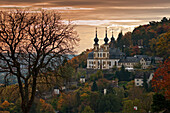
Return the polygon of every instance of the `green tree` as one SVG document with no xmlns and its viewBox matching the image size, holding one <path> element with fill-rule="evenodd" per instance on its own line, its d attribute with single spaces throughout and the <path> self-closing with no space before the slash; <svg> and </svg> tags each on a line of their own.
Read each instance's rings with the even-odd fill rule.
<svg viewBox="0 0 170 113">
<path fill-rule="evenodd" d="M 141 107 L 140 104 L 140 100 L 136 98 L 137 99 L 131 100 L 125 100 L 123 103 L 123 113 L 142 113 Z M 134 106 L 137 106 L 137 110 L 134 110 Z"/>
<path fill-rule="evenodd" d="M 159 38 L 157 42 L 156 43 L 156 53 L 157 55 L 162 57 L 167 58 L 170 56 L 170 31 L 168 32 L 163 34 L 159 36 Z"/>
<path fill-rule="evenodd" d="M 156 94 L 153 95 L 153 104 L 151 105 L 152 107 L 153 112 L 157 112 L 165 109 L 166 107 L 166 101 L 165 97 L 161 94 L 156 93 Z"/>
<path fill-rule="evenodd" d="M 103 74 L 102 70 L 99 70 L 95 73 L 91 74 L 90 79 L 92 81 L 100 79 L 98 78 L 103 78 Z"/>
<path fill-rule="evenodd" d="M 121 102 L 119 98 L 115 95 L 111 93 L 110 93 L 106 95 L 102 95 L 102 96 L 98 101 L 98 112 L 119 112 L 121 109 Z"/>
<path fill-rule="evenodd" d="M 60 78 L 56 80 L 58 81 L 63 80 L 64 80 L 63 83 L 65 80 L 66 84 L 69 84 L 71 79 L 72 78 L 76 76 L 74 76 L 75 74 L 75 70 L 70 64 L 66 63 L 65 64 L 65 65 L 59 67 L 58 71 L 57 69 L 57 74 L 60 75 Z M 64 78 L 61 78 L 62 76 Z M 61 80 L 59 80 L 59 79 L 60 79 Z M 62 83 L 61 82 L 61 84 L 62 84 Z"/>
<path fill-rule="evenodd" d="M 143 81 L 143 86 L 146 91 L 148 91 L 148 85 L 146 75 L 144 72 Z"/>
<path fill-rule="evenodd" d="M 96 83 L 96 81 L 94 81 L 92 86 L 91 87 L 91 91 L 98 91 L 98 87 Z"/>
<path fill-rule="evenodd" d="M 86 106 L 83 111 L 82 113 L 95 113 L 94 110 L 92 110 L 90 106 Z"/>
<path fill-rule="evenodd" d="M 96 112 L 97 112 L 98 108 L 98 100 L 100 100 L 100 96 L 101 96 L 99 92 L 91 92 L 90 97 L 90 105 L 92 109 Z"/>
<path fill-rule="evenodd" d="M 116 76 L 119 80 L 120 81 L 129 81 L 130 79 L 130 72 L 126 71 L 124 66 L 122 64 L 121 70 L 120 71 L 116 71 Z"/>
<path fill-rule="evenodd" d="M 118 97 L 121 102 L 123 101 L 123 98 L 125 98 L 125 92 L 123 87 L 114 87 L 113 91 L 114 89 L 114 94 Z"/>
<path fill-rule="evenodd" d="M 97 84 L 99 92 L 100 91 L 102 91 L 104 89 L 109 87 L 110 83 L 110 81 L 104 78 L 100 78 L 102 79 L 99 79 Z"/>
<path fill-rule="evenodd" d="M 161 21 L 164 22 L 168 22 L 168 19 L 165 17 L 163 17 Z"/>
<path fill-rule="evenodd" d="M 117 46 L 118 48 L 122 48 L 123 46 L 122 47 L 123 42 L 122 44 L 122 36 L 123 38 L 122 30 L 118 35 L 117 42 Z"/>
<path fill-rule="evenodd" d="M 145 111 L 146 113 L 150 113 L 148 112 L 151 111 L 151 106 L 153 99 L 152 100 L 153 94 L 154 93 L 143 93 L 140 99 L 140 101 L 141 109 Z"/>
<path fill-rule="evenodd" d="M 75 96 L 75 105 L 74 109 L 76 109 L 73 111 L 78 111 L 78 109 L 77 109 L 81 103 L 80 96 L 80 92 L 78 91 Z"/>
</svg>

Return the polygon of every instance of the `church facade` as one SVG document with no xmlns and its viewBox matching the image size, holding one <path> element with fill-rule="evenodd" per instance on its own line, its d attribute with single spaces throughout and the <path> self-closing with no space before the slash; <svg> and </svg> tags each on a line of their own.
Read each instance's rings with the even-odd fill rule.
<svg viewBox="0 0 170 113">
<path fill-rule="evenodd" d="M 129 57 L 119 49 L 115 47 L 115 40 L 113 36 L 113 32 L 112 31 L 112 35 L 110 43 L 109 40 L 107 36 L 107 28 L 106 30 L 106 34 L 104 40 L 104 44 L 101 46 L 99 46 L 98 42 L 99 40 L 97 36 L 97 28 L 96 30 L 96 37 L 94 39 L 94 47 L 92 52 L 88 54 L 87 63 L 87 69 L 110 69 L 114 67 L 118 67 L 119 69 L 123 64 L 126 70 L 127 69 L 134 69 L 134 66 L 139 64 L 141 65 L 141 69 L 147 69 L 152 63 L 154 60 L 154 64 L 158 64 L 155 62 L 159 62 L 159 63 L 163 61 L 163 58 L 159 57 L 150 57 L 146 55 L 136 55 Z"/>
<path fill-rule="evenodd" d="M 106 30 L 106 34 L 104 40 L 104 45 L 100 46 L 99 46 L 98 42 L 99 40 L 97 36 L 97 28 L 96 30 L 96 36 L 94 40 L 94 48 L 92 52 L 88 54 L 87 65 L 87 69 L 109 69 L 114 67 L 112 66 L 114 66 L 118 67 L 119 65 L 119 61 L 121 58 L 122 60 L 124 56 L 125 58 L 125 53 L 121 52 L 119 49 L 115 48 L 115 40 L 113 36 L 113 32 L 112 31 L 112 35 L 110 43 L 109 42 L 108 44 L 109 40 L 107 36 L 107 28 Z"/>
<path fill-rule="evenodd" d="M 155 61 L 155 62 L 159 61 L 159 62 L 163 60 L 162 58 L 156 57 L 150 57 L 146 55 L 136 55 L 129 57 L 125 55 L 122 51 L 115 47 L 115 40 L 113 36 L 113 32 L 112 31 L 112 35 L 110 43 L 109 40 L 107 36 L 107 30 L 106 28 L 106 32 L 104 40 L 104 44 L 101 46 L 99 46 L 98 42 L 99 40 L 97 36 L 97 28 L 96 31 L 96 35 L 94 39 L 94 47 L 92 52 L 88 54 L 87 65 L 87 69 L 110 69 L 114 67 L 118 67 L 119 69 L 123 64 L 125 68 L 129 69 L 133 69 L 135 65 L 141 64 L 141 69 L 146 69 L 151 65 L 151 61 Z M 161 60 L 156 60 L 159 59 Z"/>
</svg>

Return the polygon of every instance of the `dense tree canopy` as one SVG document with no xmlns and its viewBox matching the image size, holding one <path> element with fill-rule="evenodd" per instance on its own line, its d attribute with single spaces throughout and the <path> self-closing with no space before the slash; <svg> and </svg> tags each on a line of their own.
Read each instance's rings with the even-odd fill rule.
<svg viewBox="0 0 170 113">
<path fill-rule="evenodd" d="M 168 58 L 170 55 L 170 31 L 168 32 L 163 34 L 159 36 L 159 37 L 156 43 L 155 42 L 156 49 L 155 47 L 156 51 L 156 55 L 161 56 L 165 58 Z"/>
<path fill-rule="evenodd" d="M 160 92 L 164 94 L 167 99 L 170 99 L 170 86 L 169 88 L 170 84 L 170 59 L 166 59 L 168 60 L 164 61 L 164 64 L 160 65 L 160 66 L 156 71 L 154 74 L 154 76 L 152 80 L 152 85 L 153 87 L 156 92 Z"/>
<path fill-rule="evenodd" d="M 119 80 L 120 81 L 129 81 L 130 79 L 130 71 L 129 73 L 126 69 L 125 71 L 125 66 L 124 68 L 123 64 L 120 71 L 116 71 L 116 76 Z"/>
</svg>

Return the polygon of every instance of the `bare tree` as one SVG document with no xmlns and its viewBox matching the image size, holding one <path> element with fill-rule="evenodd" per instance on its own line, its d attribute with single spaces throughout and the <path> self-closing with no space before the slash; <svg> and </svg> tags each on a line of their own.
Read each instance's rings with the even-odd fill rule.
<svg viewBox="0 0 170 113">
<path fill-rule="evenodd" d="M 36 88 L 37 82 L 37 76 L 41 75 L 40 73 L 44 71 L 51 62 L 53 62 L 53 59 L 61 57 L 63 54 L 72 53 L 76 44 L 77 44 L 79 40 L 76 33 L 73 28 L 72 23 L 65 24 L 62 20 L 60 15 L 54 12 L 40 11 L 36 13 L 29 13 L 29 11 L 16 10 L 14 11 L 4 12 L 0 12 L 0 59 L 1 63 L 0 66 L 1 72 L 9 73 L 16 77 L 18 82 L 21 99 L 22 101 L 21 106 L 23 113 L 28 113 L 30 110 L 35 97 Z"/>
</svg>

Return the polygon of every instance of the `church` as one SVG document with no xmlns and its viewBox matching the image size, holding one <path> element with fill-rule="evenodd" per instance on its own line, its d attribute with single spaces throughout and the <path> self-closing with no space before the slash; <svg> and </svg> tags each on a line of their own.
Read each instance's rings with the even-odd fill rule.
<svg viewBox="0 0 170 113">
<path fill-rule="evenodd" d="M 96 31 L 96 35 L 94 39 L 94 47 L 92 52 L 88 54 L 87 63 L 87 69 L 102 69 L 102 70 L 106 69 L 110 69 L 114 67 L 120 68 L 123 64 L 125 68 L 125 69 L 129 70 L 130 69 L 134 69 L 135 65 L 141 64 L 141 69 L 146 69 L 151 65 L 151 61 L 152 61 L 156 62 L 154 63 L 155 65 L 158 61 L 159 63 L 163 61 L 163 58 L 159 57 L 154 57 L 156 56 L 151 57 L 146 55 L 142 55 L 126 56 L 127 55 L 120 50 L 121 49 L 116 48 L 115 44 L 115 40 L 113 36 L 113 30 L 112 33 L 112 37 L 109 39 L 111 40 L 109 43 L 109 40 L 107 36 L 107 29 L 106 27 L 106 32 L 104 40 L 104 44 L 100 46 L 99 45 L 98 43 L 99 41 L 97 34 L 97 28 Z M 153 65 L 153 62 L 152 63 Z"/>
<path fill-rule="evenodd" d="M 119 60 L 124 58 L 125 57 L 125 53 L 121 52 L 119 49 L 115 48 L 115 40 L 113 36 L 113 32 L 112 31 L 112 35 L 110 43 L 109 44 L 109 40 L 107 36 L 107 29 L 106 27 L 106 32 L 104 40 L 104 44 L 101 46 L 99 46 L 98 42 L 99 40 L 97 34 L 97 27 L 96 30 L 96 35 L 94 39 L 94 48 L 92 52 L 88 54 L 87 65 L 87 69 L 109 69 L 114 67 L 112 66 L 114 66 L 118 67 L 119 65 Z"/>
</svg>

